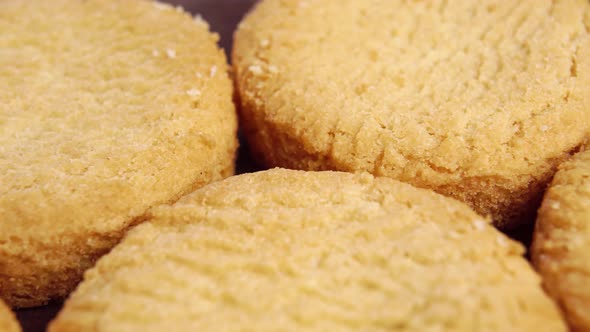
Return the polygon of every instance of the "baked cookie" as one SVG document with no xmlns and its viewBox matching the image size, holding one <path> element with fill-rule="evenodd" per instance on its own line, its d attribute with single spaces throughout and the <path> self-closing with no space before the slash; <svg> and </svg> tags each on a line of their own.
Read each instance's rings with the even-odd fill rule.
<svg viewBox="0 0 590 332">
<path fill-rule="evenodd" d="M 218 37 L 210 32 L 206 23 L 174 8 L 154 2 L 135 0 L 57 0 L 47 1 L 3 0 L 0 5 L 0 147 L 0 297 L 15 307 L 36 306 L 69 293 L 96 259 L 118 242 L 128 227 L 142 221 L 146 210 L 155 205 L 175 201 L 182 195 L 210 182 L 233 174 L 237 119 L 232 101 L 232 84 L 228 76 L 225 56 L 216 44 Z"/>
<path fill-rule="evenodd" d="M 5 303 L 0 300 L 0 332 L 20 332 L 21 330 L 19 325 L 14 315 L 11 310 L 7 307 Z"/>
<path fill-rule="evenodd" d="M 492 0 L 409 1 L 393 0 L 360 1 L 356 0 L 294 0 L 274 1 L 261 1 L 242 23 L 236 33 L 233 60 L 241 103 L 244 132 L 257 158 L 267 165 L 310 170 L 366 171 L 434 190 L 467 203 L 482 215 L 491 215 L 497 227 L 510 228 L 532 220 L 545 187 L 558 164 L 580 145 L 590 125 L 590 4 L 587 0 L 532 0 L 514 1 Z"/>
<path fill-rule="evenodd" d="M 50 326 L 49 332 L 82 331 L 371 331 L 566 331 L 557 308 L 542 290 L 540 279 L 522 256 L 523 248 L 500 233 L 465 205 L 440 195 L 386 178 L 374 178 L 370 175 L 329 172 L 309 172 L 275 169 L 265 172 L 242 175 L 212 184 L 185 197 L 174 205 L 155 208 L 151 220 L 131 230 L 122 243 L 90 269 L 57 318 Z"/>
<path fill-rule="evenodd" d="M 531 253 L 534 264 L 543 277 L 545 289 L 560 304 L 573 331 L 590 331 L 590 155 L 590 151 L 577 154 L 572 160 L 561 165 L 545 197 L 538 216 Z"/>
</svg>

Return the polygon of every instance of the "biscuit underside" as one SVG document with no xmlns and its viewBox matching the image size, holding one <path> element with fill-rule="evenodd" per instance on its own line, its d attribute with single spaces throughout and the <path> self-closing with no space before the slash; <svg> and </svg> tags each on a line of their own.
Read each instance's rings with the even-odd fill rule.
<svg viewBox="0 0 590 332">
<path fill-rule="evenodd" d="M 533 244 L 531 252 L 534 264 L 544 278 L 544 285 L 548 292 L 561 306 L 570 325 L 574 331 L 590 331 L 590 271 L 590 152 L 581 152 L 571 160 L 561 166 L 548 190 L 540 209 L 535 231 Z"/>
<path fill-rule="evenodd" d="M 129 227 L 142 221 L 147 210 L 154 205 L 173 202 L 182 195 L 208 183 L 234 174 L 237 122 L 225 56 L 216 44 L 218 36 L 209 32 L 206 23 L 170 6 L 139 0 L 126 1 L 104 0 L 74 1 L 60 0 L 41 2 L 7 0 L 0 4 L 0 46 L 0 216 L 0 297 L 13 307 L 36 306 L 64 296 L 73 289 L 85 270 L 119 241 Z"/>
<path fill-rule="evenodd" d="M 183 198 L 174 205 L 155 208 L 151 220 L 131 230 L 124 240 L 85 274 L 85 279 L 67 301 L 62 311 L 50 327 L 50 332 L 83 331 L 156 331 L 166 329 L 183 331 L 312 331 L 566 331 L 557 308 L 542 291 L 539 279 L 522 256 L 523 248 L 500 233 L 465 205 L 454 200 L 386 178 L 331 172 L 305 172 L 276 169 L 271 171 L 242 175 L 212 184 Z"/>
<path fill-rule="evenodd" d="M 482 214 L 492 216 L 497 227 L 509 228 L 530 220 L 557 165 L 576 151 L 585 138 L 590 120 L 590 4 L 585 0 L 469 1 L 304 1 L 261 1 L 236 31 L 233 59 L 241 102 L 241 118 L 248 141 L 257 157 L 267 165 L 312 170 L 368 171 L 376 175 L 391 177 L 462 200 Z"/>
</svg>

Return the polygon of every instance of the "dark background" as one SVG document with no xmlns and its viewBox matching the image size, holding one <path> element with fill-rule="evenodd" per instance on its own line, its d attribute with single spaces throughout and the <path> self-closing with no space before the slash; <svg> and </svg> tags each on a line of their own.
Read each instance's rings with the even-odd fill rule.
<svg viewBox="0 0 590 332">
<path fill-rule="evenodd" d="M 167 2 L 177 5 L 181 5 L 185 10 L 195 14 L 200 14 L 210 25 L 211 30 L 220 34 L 221 39 L 220 44 L 226 51 L 228 55 L 231 49 L 233 32 L 240 20 L 253 4 L 257 0 L 168 0 Z M 20 310 L 16 312 L 18 318 L 22 326 L 24 332 L 41 332 L 45 330 L 48 323 L 57 313 L 61 307 L 61 303 L 53 303 L 44 307 Z M 256 166 L 249 160 L 247 151 L 245 146 L 241 146 L 239 155 L 237 169 L 238 172 L 245 172 L 255 170 Z"/>
</svg>

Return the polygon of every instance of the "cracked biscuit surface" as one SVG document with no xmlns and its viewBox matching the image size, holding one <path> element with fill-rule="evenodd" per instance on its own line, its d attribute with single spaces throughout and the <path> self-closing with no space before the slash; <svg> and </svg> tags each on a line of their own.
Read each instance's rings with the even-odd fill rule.
<svg viewBox="0 0 590 332">
<path fill-rule="evenodd" d="M 561 165 L 546 194 L 538 216 L 531 253 L 535 265 L 543 277 L 545 287 L 549 293 L 560 304 L 573 331 L 580 332 L 590 331 L 590 182 L 590 151 L 576 154 L 573 159 Z"/>
<path fill-rule="evenodd" d="M 149 1 L 86 0 L 60 0 L 44 1 L 2 0 L 0 5 L 0 295 L 10 306 L 21 307 L 41 305 L 54 298 L 63 297 L 73 289 L 85 270 L 118 242 L 127 228 L 141 221 L 146 210 L 155 205 L 174 201 L 184 194 L 211 181 L 233 174 L 237 121 L 232 99 L 232 85 L 228 76 L 225 56 L 216 44 L 218 37 L 210 32 L 206 23 L 172 7 Z"/>
<path fill-rule="evenodd" d="M 587 0 L 527 0 L 521 1 L 481 0 L 373 1 L 341 0 L 314 1 L 310 0 L 260 1 L 236 31 L 233 60 L 241 103 L 244 132 L 256 157 L 267 165 L 312 170 L 366 171 L 432 189 L 465 202 L 483 215 L 491 215 L 497 227 L 510 228 L 531 220 L 544 188 L 554 173 L 555 167 L 582 143 L 590 123 L 590 4 Z"/>
<path fill-rule="evenodd" d="M 452 199 L 387 178 L 375 178 L 371 175 L 330 172 L 309 172 L 274 169 L 269 171 L 242 175 L 209 185 L 183 198 L 174 205 L 154 208 L 149 221 L 131 230 L 123 241 L 86 273 L 84 279 L 50 327 L 49 332 L 87 331 L 376 331 L 565 331 L 558 309 L 541 288 L 541 280 L 522 256 L 523 248 L 502 234 L 465 205 Z"/>
<path fill-rule="evenodd" d="M 19 325 L 12 311 L 6 305 L 1 299 L 0 301 L 0 332 L 20 332 L 21 330 Z"/>
</svg>

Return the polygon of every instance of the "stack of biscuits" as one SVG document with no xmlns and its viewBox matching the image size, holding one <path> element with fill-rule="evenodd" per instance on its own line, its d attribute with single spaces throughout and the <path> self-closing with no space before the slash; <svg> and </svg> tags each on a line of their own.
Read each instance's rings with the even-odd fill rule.
<svg viewBox="0 0 590 332">
<path fill-rule="evenodd" d="M 260 0 L 236 29 L 230 67 L 207 23 L 179 8 L 149 0 L 0 0 L 0 332 L 20 331 L 9 308 L 26 308 L 68 299 L 47 331 L 258 331 L 590 331 L 590 151 L 585 151 L 590 132 L 590 3 L 586 0 Z M 234 176 L 238 125 L 253 160 L 264 170 Z M 525 247 L 503 233 L 535 224 L 528 261 Z"/>
</svg>

